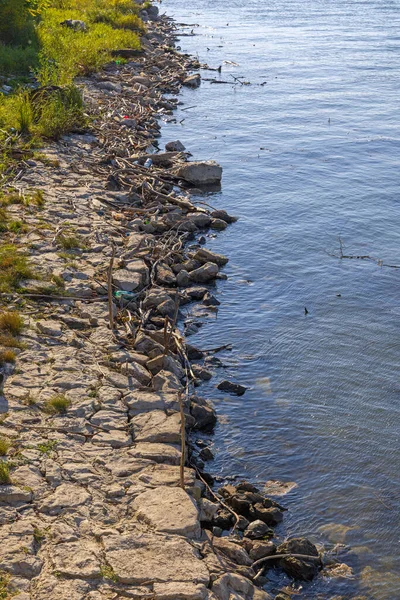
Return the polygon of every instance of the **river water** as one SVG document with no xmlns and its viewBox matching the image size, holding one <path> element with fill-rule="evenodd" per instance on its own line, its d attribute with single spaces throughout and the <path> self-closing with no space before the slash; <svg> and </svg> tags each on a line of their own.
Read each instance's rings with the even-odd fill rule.
<svg viewBox="0 0 400 600">
<path fill-rule="evenodd" d="M 231 257 L 226 271 L 230 279 L 217 285 L 221 307 L 190 340 L 201 348 L 231 343 L 234 350 L 218 354 L 227 367 L 200 390 L 216 404 L 220 419 L 213 442 L 216 458 L 208 468 L 216 475 L 244 477 L 261 486 L 271 478 L 296 482 L 299 486 L 281 500 L 289 509 L 284 524 L 285 535 L 305 535 L 319 543 L 343 544 L 343 560 L 354 568 L 354 579 L 323 579 L 298 587 L 298 598 L 353 598 L 358 594 L 376 600 L 400 599 L 399 440 L 400 271 L 384 265 L 400 265 L 399 227 L 400 223 L 400 2 L 396 0 L 224 0 L 165 0 L 161 7 L 179 23 L 198 24 L 179 30 L 196 35 L 180 37 L 180 48 L 214 67 L 222 66 L 222 73 L 201 71 L 203 77 L 233 82 L 229 85 L 203 81 L 200 90 L 183 90 L 176 120 L 165 124 L 162 142 L 179 138 L 197 159 L 216 159 L 224 168 L 223 189 L 204 200 L 241 218 L 237 223 L 207 242 L 208 247 Z M 227 376 L 251 388 L 239 399 L 217 391 L 214 385 Z M 346 255 L 370 255 L 384 264 L 365 259 L 339 258 L 339 237 Z M 279 587 L 280 579 L 272 570 L 270 589 Z M 253 85 L 233 85 L 235 76 Z"/>
</svg>

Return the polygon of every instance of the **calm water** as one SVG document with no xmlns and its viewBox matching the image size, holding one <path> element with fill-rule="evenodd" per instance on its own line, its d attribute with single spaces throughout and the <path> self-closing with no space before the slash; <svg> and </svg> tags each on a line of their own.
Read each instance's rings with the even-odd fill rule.
<svg viewBox="0 0 400 600">
<path fill-rule="evenodd" d="M 355 580 L 319 580 L 302 588 L 299 598 L 353 597 L 357 593 L 376 600 L 400 599 L 399 517 L 400 271 L 365 261 L 334 258 L 340 235 L 349 254 L 371 255 L 390 264 L 400 265 L 399 229 L 400 225 L 400 2 L 396 0 L 269 0 L 195 0 L 165 0 L 162 7 L 179 22 L 197 23 L 194 37 L 181 37 L 181 47 L 215 68 L 222 63 L 222 74 L 202 70 L 202 76 L 229 80 L 242 75 L 252 86 L 213 85 L 205 81 L 199 90 L 184 90 L 176 123 L 165 124 L 163 142 L 179 138 L 197 158 L 214 158 L 224 166 L 223 192 L 211 195 L 206 201 L 241 217 L 238 223 L 207 243 L 210 248 L 229 255 L 228 280 L 218 285 L 222 303 L 216 319 L 209 319 L 191 340 L 201 348 L 232 342 L 234 351 L 219 355 L 227 366 L 203 391 L 214 400 L 221 418 L 214 441 L 216 458 L 210 470 L 223 476 L 238 474 L 261 485 L 270 478 L 295 481 L 299 486 L 283 499 L 290 510 L 285 520 L 286 535 L 304 534 L 321 543 L 343 543 L 351 548 L 342 558 L 355 569 Z M 216 391 L 216 383 L 227 375 L 252 388 L 240 399 Z"/>
</svg>

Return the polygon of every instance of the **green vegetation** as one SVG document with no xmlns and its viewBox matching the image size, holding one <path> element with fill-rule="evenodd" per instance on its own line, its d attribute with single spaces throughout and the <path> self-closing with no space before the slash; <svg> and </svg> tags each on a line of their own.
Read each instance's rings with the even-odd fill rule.
<svg viewBox="0 0 400 600">
<path fill-rule="evenodd" d="M 0 292 L 10 292 L 19 288 L 22 281 L 34 277 L 34 273 L 31 267 L 29 266 L 27 256 L 19 251 L 15 245 L 9 244 L 0 244 Z"/>
<path fill-rule="evenodd" d="M 118 577 L 111 566 L 105 564 L 101 566 L 100 571 L 101 574 L 103 578 L 113 581 L 115 584 L 118 580 Z"/>
<path fill-rule="evenodd" d="M 6 363 L 14 363 L 16 359 L 16 354 L 13 350 L 7 349 L 3 349 L 5 350 L 0 350 L 0 366 L 2 366 Z M 1 448 L 1 439 L 0 441 L 0 450 Z"/>
<path fill-rule="evenodd" d="M 49 454 L 54 450 L 57 445 L 57 440 L 47 440 L 47 441 L 37 445 L 37 449 L 44 454 L 48 455 Z"/>
<path fill-rule="evenodd" d="M 0 571 L 0 600 L 9 600 L 19 592 L 15 588 L 11 589 L 10 583 L 11 577 L 9 574 L 3 571 Z"/>
<path fill-rule="evenodd" d="M 20 314 L 16 311 L 7 311 L 0 314 L 0 331 L 3 333 L 7 333 L 13 335 L 19 335 L 22 331 L 24 327 L 24 321 Z"/>
<path fill-rule="evenodd" d="M 57 237 L 57 241 L 60 247 L 66 250 L 78 249 L 82 247 L 83 245 L 81 241 L 80 241 L 78 237 L 72 235 L 68 236 L 64 235 L 61 235 Z"/>
<path fill-rule="evenodd" d="M 2 437 L 1 439 L 0 437 L 0 456 L 5 456 L 11 446 L 11 442 L 7 439 Z"/>
<path fill-rule="evenodd" d="M 71 403 L 69 399 L 65 395 L 57 394 L 46 401 L 44 408 L 45 412 L 52 414 L 62 414 L 66 413 Z"/>
<path fill-rule="evenodd" d="M 7 84 L 12 89 L 9 95 L 0 94 L 0 173 L 9 167 L 15 158 L 13 151 L 16 146 L 20 150 L 29 152 L 32 148 L 40 146 L 41 140 L 47 138 L 56 139 L 66 133 L 87 128 L 88 118 L 85 112 L 81 92 L 74 82 L 76 76 L 86 75 L 98 70 L 112 59 L 112 53 L 122 48 L 140 49 L 139 34 L 146 30 L 138 15 L 140 6 L 129 0 L 0 0 L 0 76 L 8 76 Z M 61 24 L 70 19 L 85 22 L 85 29 L 75 29 Z M 33 81 L 33 75 L 41 87 L 35 90 L 25 85 Z"/>
<path fill-rule="evenodd" d="M 46 535 L 46 532 L 43 530 L 37 527 L 34 527 L 33 534 L 34 539 L 37 544 L 41 544 L 41 542 L 45 539 Z"/>
<path fill-rule="evenodd" d="M 9 465 L 5 462 L 0 461 L 0 484 L 3 485 L 7 484 L 11 484 L 11 478 L 10 474 Z"/>
</svg>

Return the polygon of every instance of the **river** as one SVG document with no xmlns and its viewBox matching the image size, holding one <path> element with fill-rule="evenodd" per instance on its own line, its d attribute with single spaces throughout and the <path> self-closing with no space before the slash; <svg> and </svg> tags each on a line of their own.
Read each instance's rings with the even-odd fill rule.
<svg viewBox="0 0 400 600">
<path fill-rule="evenodd" d="M 280 500 L 290 509 L 285 517 L 284 532 L 288 536 L 304 535 L 320 544 L 341 544 L 341 559 L 354 569 L 354 579 L 319 579 L 295 588 L 300 593 L 294 598 L 354 598 L 357 594 L 373 600 L 400 599 L 399 440 L 400 271 L 387 265 L 400 265 L 399 227 L 400 223 L 400 3 L 396 0 L 230 0 L 163 1 L 161 7 L 179 23 L 191 24 L 179 30 L 186 34 L 179 39 L 179 47 L 215 68 L 222 64 L 222 73 L 201 70 L 202 77 L 230 81 L 230 85 L 203 81 L 199 90 L 183 90 L 179 110 L 164 125 L 161 143 L 179 138 L 197 159 L 216 159 L 224 168 L 222 189 L 203 200 L 240 217 L 236 224 L 206 242 L 210 249 L 229 255 L 228 280 L 217 284 L 221 305 L 216 316 L 207 319 L 191 341 L 201 348 L 231 343 L 234 349 L 218 355 L 226 365 L 200 392 L 215 402 L 220 418 L 213 440 L 216 459 L 207 467 L 214 475 L 244 477 L 261 486 L 271 478 L 297 482 L 297 487 Z M 227 376 L 250 388 L 241 399 L 216 391 L 216 383 Z M 282 583 L 277 573 L 270 571 L 270 590 Z M 346 256 L 368 256 L 372 259 L 340 258 L 341 252 Z"/>
</svg>

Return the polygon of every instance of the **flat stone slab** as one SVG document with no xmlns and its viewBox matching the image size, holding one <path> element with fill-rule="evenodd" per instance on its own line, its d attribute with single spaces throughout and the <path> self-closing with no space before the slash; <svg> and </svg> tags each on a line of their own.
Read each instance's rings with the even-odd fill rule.
<svg viewBox="0 0 400 600">
<path fill-rule="evenodd" d="M 80 506 L 88 504 L 91 499 L 91 495 L 84 489 L 79 486 L 71 484 L 62 484 L 56 488 L 52 495 L 47 497 L 41 501 L 39 506 L 41 511 L 51 515 L 58 515 L 63 510 L 67 508 L 70 509 L 75 509 Z"/>
<path fill-rule="evenodd" d="M 162 411 L 155 410 L 150 412 L 138 415 L 131 420 L 132 434 L 135 442 L 169 443 L 179 444 L 181 439 L 180 413 L 178 413 L 168 416 Z"/>
<path fill-rule="evenodd" d="M 171 487 L 166 486 L 155 488 L 147 491 L 137 497 L 134 501 L 132 506 L 136 512 L 138 519 L 144 521 L 159 531 L 176 534 L 191 538 L 199 537 L 201 532 L 200 524 L 198 518 L 198 510 L 194 502 L 186 492 L 181 487 Z"/>
<path fill-rule="evenodd" d="M 126 534 L 105 536 L 102 538 L 105 551 L 106 560 L 122 583 L 135 584 L 142 584 L 150 582 L 161 583 L 181 582 L 196 583 L 207 585 L 209 581 L 209 574 L 208 570 L 195 549 L 186 541 L 182 538 L 175 538 L 148 534 L 138 535 Z"/>
<path fill-rule="evenodd" d="M 181 454 L 180 447 L 168 444 L 154 443 L 149 443 L 145 442 L 143 443 L 139 443 L 127 453 L 132 457 L 145 459 L 153 461 L 157 463 L 167 464 L 176 466 L 180 464 L 180 460 Z"/>
<path fill-rule="evenodd" d="M 192 583 L 180 582 L 172 582 L 163 584 L 155 583 L 154 588 L 155 600 L 207 600 L 208 596 L 208 591 L 205 585 Z"/>
<path fill-rule="evenodd" d="M 53 562 L 55 571 L 67 576 L 76 577 L 96 577 L 100 576 L 100 561 L 94 552 L 89 548 L 79 542 L 72 542 L 70 543 L 64 543 L 53 546 L 51 552 L 51 558 Z"/>
</svg>

